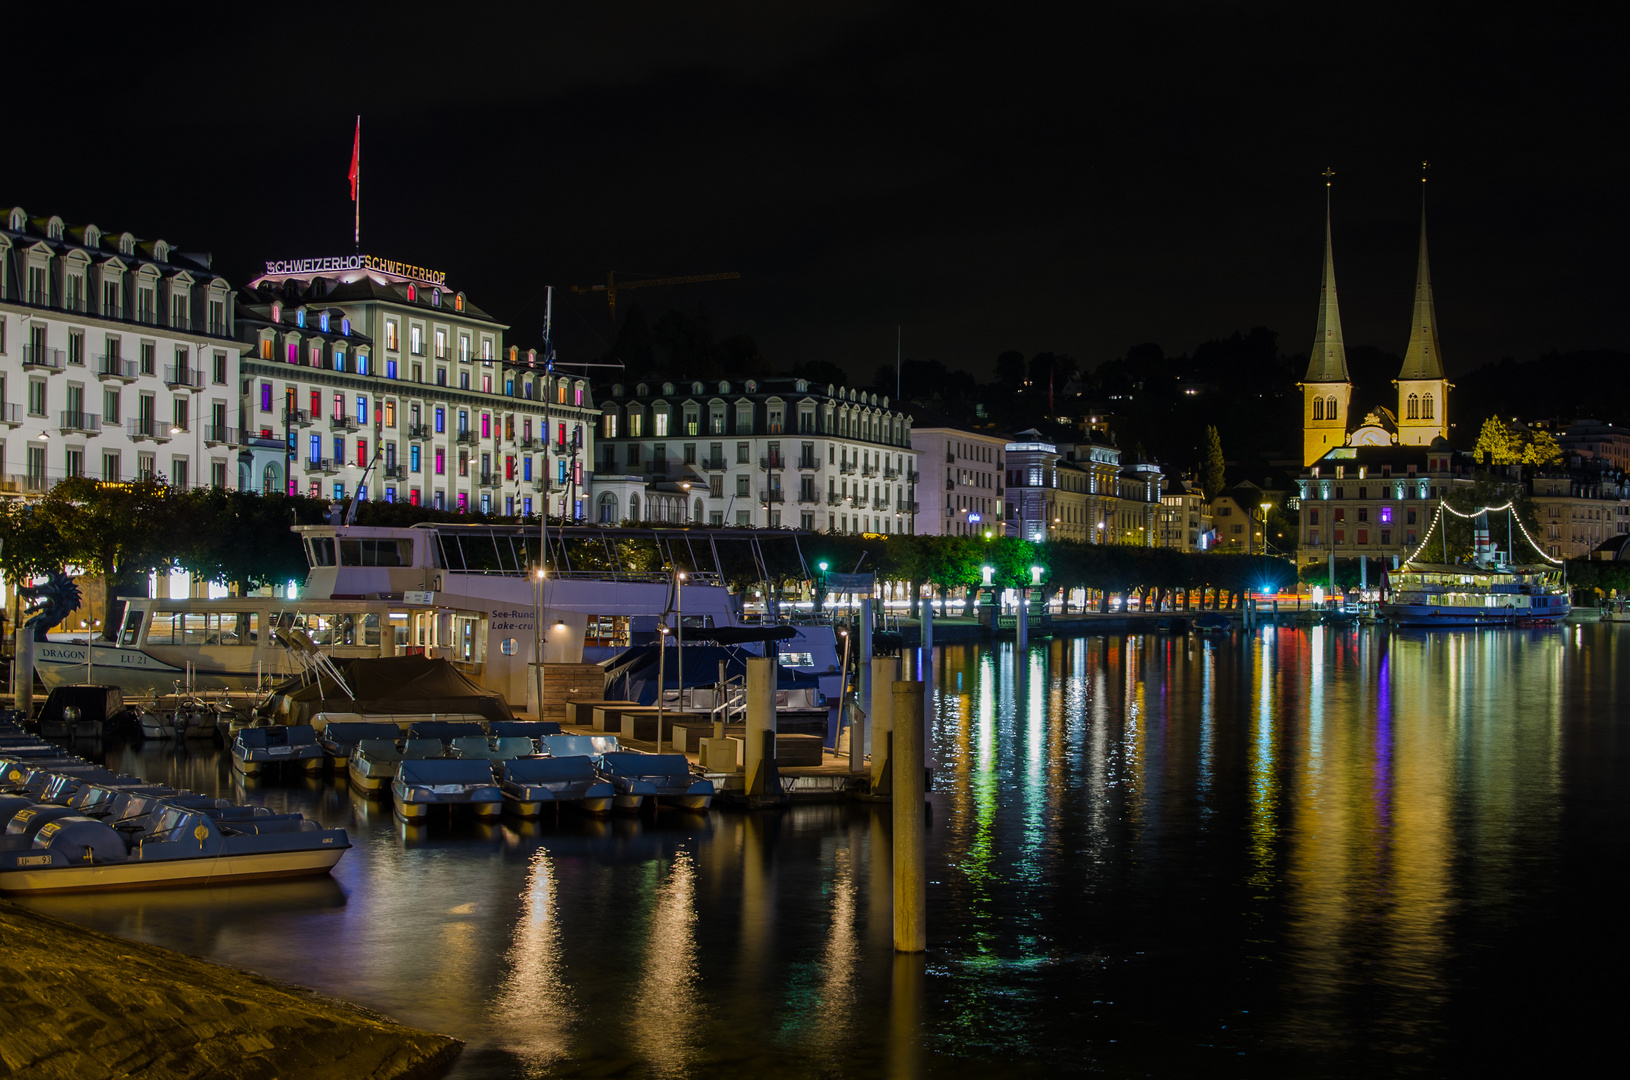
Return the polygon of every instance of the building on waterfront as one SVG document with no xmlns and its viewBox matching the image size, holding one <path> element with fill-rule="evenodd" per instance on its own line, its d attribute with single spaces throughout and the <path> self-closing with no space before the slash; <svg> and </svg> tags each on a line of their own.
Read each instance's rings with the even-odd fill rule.
<svg viewBox="0 0 1630 1080">
<path fill-rule="evenodd" d="M 1208 545 L 1207 537 L 1213 527 L 1213 520 L 1210 506 L 1200 485 L 1191 478 L 1169 477 L 1162 495 L 1156 546 L 1188 551 L 1204 550 Z"/>
<path fill-rule="evenodd" d="M 210 255 L 181 251 L 162 239 L 141 240 L 129 233 L 105 232 L 95 225 L 70 226 L 58 217 L 32 217 L 16 206 L 0 220 L 0 489 L 9 494 L 41 494 L 67 476 L 119 482 L 160 476 L 175 486 L 236 486 L 235 459 L 241 436 L 236 420 L 240 346 L 234 339 L 235 299 L 227 282 L 212 270 Z"/>
<path fill-rule="evenodd" d="M 916 531 L 920 486 L 911 417 L 877 394 L 791 377 L 710 380 L 674 379 L 613 385 L 601 404 L 597 475 L 619 478 L 598 491 L 591 516 L 598 521 L 642 520 L 800 528 L 817 532 L 907 534 Z"/>
<path fill-rule="evenodd" d="M 1004 535 L 1006 448 L 1011 438 L 1005 434 L 961 425 L 947 417 L 912 408 L 911 441 L 922 473 L 916 499 L 922 508 L 917 517 L 917 533 L 925 535 L 982 535 L 987 531 Z"/>
<path fill-rule="evenodd" d="M 1409 345 L 1397 380 L 1397 410 L 1381 405 L 1354 416 L 1354 388 L 1347 366 L 1336 293 L 1330 223 L 1327 211 L 1325 259 L 1312 355 L 1303 382 L 1304 469 L 1297 482 L 1300 512 L 1298 562 L 1318 563 L 1330 558 L 1409 558 L 1430 525 L 1438 501 L 1456 487 L 1471 484 L 1473 463 L 1447 444 L 1449 388 L 1441 360 L 1431 286 L 1423 210 Z"/>
<path fill-rule="evenodd" d="M 1577 419 L 1555 436 L 1563 452 L 1596 459 L 1621 472 L 1630 473 L 1630 429 L 1591 419 Z"/>
<path fill-rule="evenodd" d="M 1538 514 L 1539 531 L 1535 538 L 1544 545 L 1546 554 L 1554 558 L 1588 558 L 1603 542 L 1630 535 L 1630 478 L 1621 470 L 1606 465 L 1603 460 L 1574 456 L 1570 466 L 1542 469 L 1527 482 Z"/>
<path fill-rule="evenodd" d="M 587 379 L 547 370 L 543 356 L 505 344 L 507 327 L 447 284 L 444 273 L 368 256 L 267 263 L 267 273 L 249 284 L 240 298 L 241 334 L 250 348 L 243 361 L 243 416 L 256 441 L 244 457 L 243 472 L 256 489 L 282 487 L 305 494 L 407 502 L 451 510 L 516 515 L 546 510 L 550 515 L 581 519 L 592 501 L 592 465 L 598 415 Z M 375 466 L 369 482 L 362 480 L 370 462 Z"/>
<path fill-rule="evenodd" d="M 1120 450 L 1108 441 L 1061 442 L 1033 428 L 1018 433 L 1007 446 L 1006 493 L 1007 534 L 1033 541 L 1063 539 L 1083 542 L 1158 546 L 1162 520 L 1165 477 L 1157 463 L 1122 463 Z"/>
</svg>

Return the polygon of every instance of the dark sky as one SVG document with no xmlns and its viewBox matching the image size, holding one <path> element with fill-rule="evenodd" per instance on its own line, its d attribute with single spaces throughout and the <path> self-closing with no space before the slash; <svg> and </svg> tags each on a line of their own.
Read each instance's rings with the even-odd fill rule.
<svg viewBox="0 0 1630 1080">
<path fill-rule="evenodd" d="M 985 372 L 1002 349 L 1069 352 L 1091 366 L 1148 340 L 1173 353 L 1253 324 L 1280 330 L 1283 350 L 1304 353 L 1313 330 L 1323 227 L 1322 169 L 1333 166 L 1337 272 L 1347 340 L 1402 352 L 1408 338 L 1423 157 L 1430 160 L 1430 235 L 1442 346 L 1452 375 L 1507 354 L 1525 360 L 1551 348 L 1630 348 L 1621 306 L 1627 283 L 1623 66 L 1616 39 L 1598 22 L 1525 21 L 1476 5 L 1354 5 L 1348 18 L 1326 14 L 1340 5 L 1086 5 L 1015 15 L 1030 5 L 949 6 L 725 4 L 702 16 L 670 3 L 393 7 L 384 15 L 255 6 L 91 26 L 34 40 L 40 91 L 26 108 L 14 77 L 9 148 L 0 162 L 0 202 L 208 250 L 236 284 L 267 258 L 349 253 L 353 218 L 346 181 L 354 114 L 363 114 L 363 250 L 436 268 L 534 344 L 544 288 L 625 276 L 740 271 L 742 281 L 627 293 L 653 311 L 705 302 L 721 332 L 749 332 L 774 361 L 830 360 L 862 380 L 893 357 L 896 323 L 904 324 L 906 354 Z M 563 360 L 601 352 L 604 306 L 556 293 Z"/>
</svg>

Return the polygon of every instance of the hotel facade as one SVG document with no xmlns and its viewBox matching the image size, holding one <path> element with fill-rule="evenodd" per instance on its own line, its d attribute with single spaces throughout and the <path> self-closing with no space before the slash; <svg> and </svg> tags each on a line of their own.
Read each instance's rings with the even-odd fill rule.
<svg viewBox="0 0 1630 1080">
<path fill-rule="evenodd" d="M 211 269 L 210 255 L 181 251 L 162 239 L 140 240 L 128 232 L 105 232 L 94 224 L 70 226 L 57 216 L 35 217 L 15 206 L 0 217 L 0 493 L 16 496 L 42 495 L 64 478 L 81 477 L 115 482 L 160 476 L 176 487 L 237 485 L 236 457 L 243 437 L 235 422 L 240 345 L 235 339 L 235 298 L 229 284 Z"/>
<path fill-rule="evenodd" d="M 239 298 L 240 333 L 248 348 L 242 363 L 242 412 L 253 446 L 241 465 L 245 483 L 257 490 L 286 490 L 317 496 L 406 502 L 449 510 L 510 515 L 538 513 L 571 519 L 583 518 L 591 501 L 591 467 L 599 415 L 587 379 L 548 371 L 540 354 L 505 344 L 506 327 L 446 283 L 444 274 L 409 264 L 357 256 L 267 263 L 267 273 L 249 284 Z"/>
</svg>

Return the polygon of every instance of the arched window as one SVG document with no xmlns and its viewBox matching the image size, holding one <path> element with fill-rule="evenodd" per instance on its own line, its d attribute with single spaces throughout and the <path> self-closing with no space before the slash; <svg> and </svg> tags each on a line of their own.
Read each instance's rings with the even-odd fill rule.
<svg viewBox="0 0 1630 1080">
<path fill-rule="evenodd" d="M 264 469 L 262 494 L 269 494 L 280 491 L 282 485 L 278 466 L 274 464 L 267 464 Z"/>
<path fill-rule="evenodd" d="M 1334 420 L 1338 419 L 1338 413 L 1337 398 L 1331 397 L 1326 400 L 1326 419 L 1330 420 Z"/>
<path fill-rule="evenodd" d="M 699 498 L 694 501 L 693 515 L 691 520 L 695 523 L 701 523 L 704 518 L 704 505 L 702 500 Z"/>
<path fill-rule="evenodd" d="M 1321 397 L 1315 397 L 1312 403 L 1312 420 L 1322 420 L 1324 417 L 1324 399 Z"/>
<path fill-rule="evenodd" d="M 614 523 L 618 520 L 617 507 L 617 498 L 615 494 L 610 492 L 604 492 L 598 500 L 598 522 L 603 523 Z"/>
<path fill-rule="evenodd" d="M 1433 396 L 1428 393 L 1424 395 L 1422 402 L 1422 419 L 1430 420 L 1434 418 Z"/>
<path fill-rule="evenodd" d="M 640 507 L 639 496 L 636 494 L 629 494 L 629 509 L 628 516 L 630 520 L 640 521 Z"/>
<path fill-rule="evenodd" d="M 1420 397 L 1412 392 L 1407 398 L 1406 417 L 1411 420 L 1420 418 Z"/>
</svg>

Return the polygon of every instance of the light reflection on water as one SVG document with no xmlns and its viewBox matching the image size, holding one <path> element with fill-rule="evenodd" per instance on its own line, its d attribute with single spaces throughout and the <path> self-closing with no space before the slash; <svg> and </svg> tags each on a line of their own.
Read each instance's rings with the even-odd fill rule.
<svg viewBox="0 0 1630 1080">
<path fill-rule="evenodd" d="M 929 836 L 930 953 L 918 959 L 891 954 L 888 808 L 803 806 L 779 813 L 407 826 L 330 778 L 294 779 L 241 789 L 249 799 L 349 827 L 355 846 L 329 879 L 187 892 L 61 898 L 38 905 L 79 921 L 256 969 L 467 1040 L 455 1076 L 651 1075 L 764 1072 L 839 1076 L 1079 1071 L 1369 1075 L 1379 1070 L 1466 1071 L 1486 1052 L 1513 1061 L 1517 1005 L 1527 1023 L 1589 1006 L 1553 969 L 1622 965 L 1624 934 L 1578 912 L 1615 911 L 1627 865 L 1622 627 L 1592 626 L 1558 632 L 1419 634 L 1284 629 L 1222 638 L 1104 637 L 941 650 L 929 672 L 937 775 Z M 109 747 L 109 761 L 131 771 L 232 795 L 241 783 L 212 748 Z"/>
</svg>

